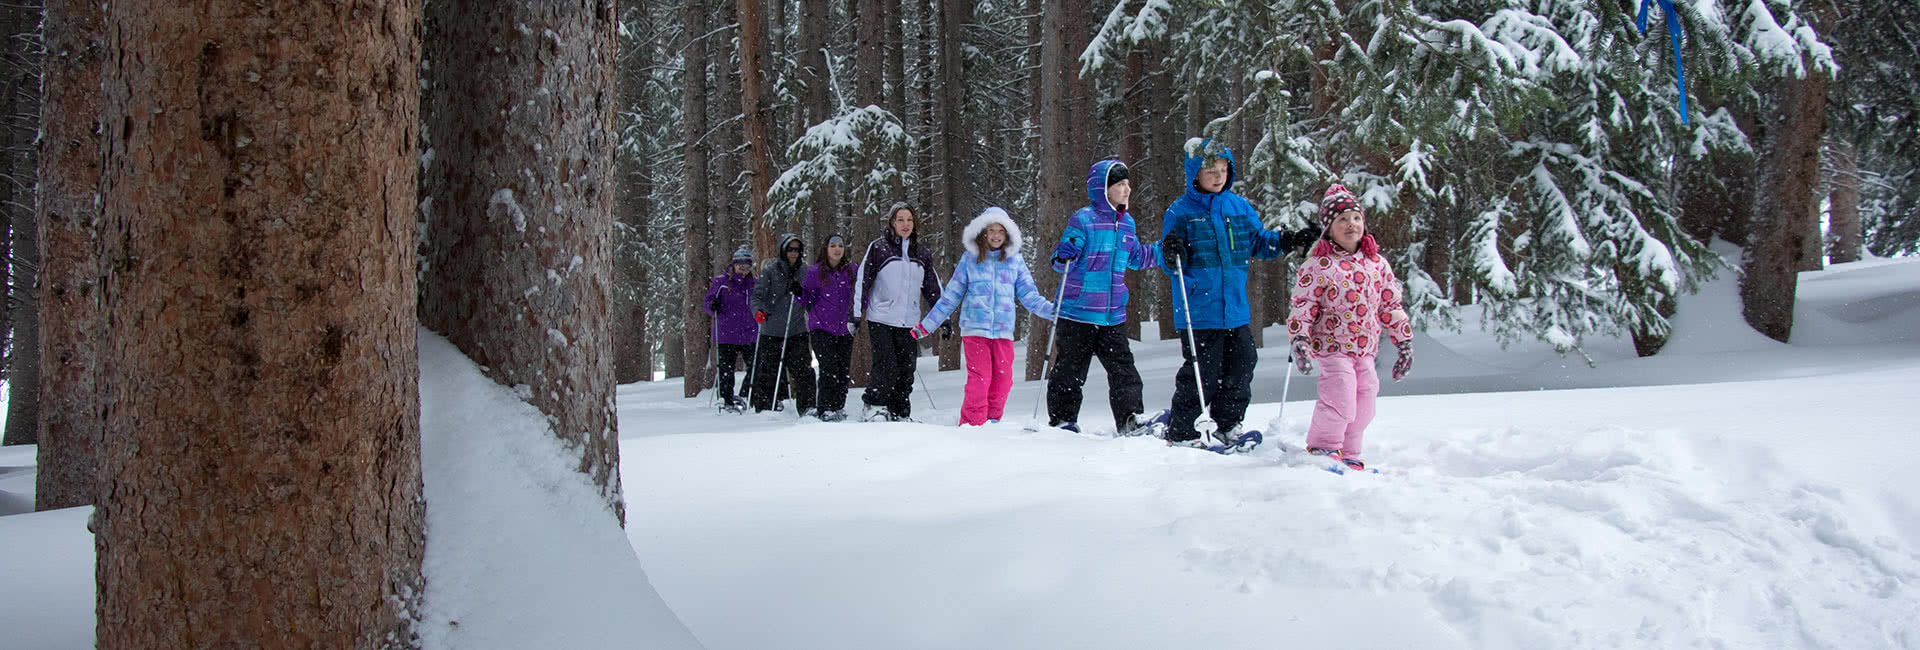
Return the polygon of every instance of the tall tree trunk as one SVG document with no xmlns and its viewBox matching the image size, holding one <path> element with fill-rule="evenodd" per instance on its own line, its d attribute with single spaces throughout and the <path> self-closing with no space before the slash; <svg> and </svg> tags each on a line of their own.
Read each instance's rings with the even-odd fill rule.
<svg viewBox="0 0 1920 650">
<path fill-rule="evenodd" d="M 971 0 L 944 0 L 941 4 L 940 24 L 945 36 L 937 40 L 938 53 L 937 116 L 934 126 L 932 175 L 937 179 L 928 212 L 945 215 L 948 225 L 947 259 L 952 262 L 959 260 L 963 250 L 964 227 L 973 201 L 964 167 L 972 155 L 968 127 L 963 122 L 966 85 L 969 79 L 964 68 L 962 26 L 972 21 L 976 4 Z M 959 336 L 939 346 L 939 369 L 954 370 L 961 368 L 961 348 Z"/>
<path fill-rule="evenodd" d="M 885 15 L 882 0 L 854 0 L 853 22 L 856 39 L 856 51 L 855 106 L 884 105 L 884 57 Z M 872 350 L 866 326 L 856 333 L 850 363 L 850 378 L 853 385 L 864 386 L 871 370 Z M 853 219 L 853 240 L 863 257 L 868 243 L 882 235 L 888 214 L 854 214 Z"/>
<path fill-rule="evenodd" d="M 734 49 L 726 46 L 737 33 L 720 26 L 711 36 L 714 55 L 708 117 L 716 127 L 708 135 L 714 145 L 713 163 L 715 178 L 720 182 L 709 185 L 713 227 L 709 268 L 718 274 L 728 263 L 737 241 L 746 240 L 752 245 L 757 262 L 772 259 L 776 245 L 774 233 L 760 224 L 758 219 L 746 214 L 747 207 L 742 199 L 745 192 L 740 186 L 743 140 L 740 108 L 743 104 L 740 69 L 732 65 Z M 738 25 L 734 2 L 721 2 L 713 7 L 716 26 Z"/>
<path fill-rule="evenodd" d="M 428 6 L 426 48 L 432 76 L 422 107 L 435 154 L 422 183 L 436 216 L 429 224 L 421 312 L 425 325 L 443 334 L 502 386 L 530 386 L 526 399 L 548 417 L 554 434 L 580 455 L 576 470 L 589 475 L 617 519 L 624 520 L 619 474 L 609 296 L 612 273 L 613 198 L 612 153 L 616 28 L 612 3 L 533 3 L 487 0 L 462 3 L 435 2 Z"/>
<path fill-rule="evenodd" d="M 623 144 L 616 151 L 616 209 L 619 225 L 615 235 L 614 257 L 615 273 L 612 298 L 614 327 L 613 344 L 616 383 L 624 384 L 652 380 L 652 346 L 647 334 L 647 309 L 648 261 L 641 252 L 652 207 L 652 171 L 641 158 L 646 154 L 642 148 Z M 618 106 L 622 114 L 640 115 L 654 52 L 650 42 L 633 48 L 623 48 L 625 57 L 618 69 Z M 644 0 L 628 0 L 626 11 L 641 17 L 649 15 Z M 631 132 L 624 123 L 618 133 Z"/>
<path fill-rule="evenodd" d="M 764 97 L 764 82 L 766 38 L 760 0 L 737 0 L 740 70 L 740 102 L 745 138 L 745 152 L 748 181 L 748 214 L 757 250 L 763 243 L 770 255 L 773 251 L 775 231 L 801 232 L 798 224 L 784 225 L 767 223 L 768 193 L 774 178 L 769 149 L 769 124 L 773 110 Z"/>
<path fill-rule="evenodd" d="M 1051 250 L 1062 234 L 1066 220 L 1085 200 L 1084 173 L 1091 160 L 1093 97 L 1089 82 L 1080 76 L 1078 57 L 1091 39 L 1090 7 L 1087 0 L 1061 0 L 1045 4 L 1039 76 L 1041 80 L 1036 100 L 1041 114 L 1039 146 L 1036 159 L 1040 160 L 1037 196 L 1041 227 L 1033 239 L 1036 250 Z M 1036 323 L 1028 338 L 1026 380 L 1041 378 L 1051 324 Z M 1044 271 L 1036 275 L 1036 282 L 1044 295 L 1054 296 L 1062 275 Z"/>
<path fill-rule="evenodd" d="M 106 271 L 100 262 L 96 236 L 101 212 L 95 201 L 101 179 L 102 145 L 97 125 L 102 108 L 101 79 L 104 27 L 101 3 L 48 0 L 42 29 L 49 56 L 43 69 L 38 216 L 43 257 L 40 278 L 41 349 L 39 441 L 35 498 L 37 511 L 92 504 L 97 496 L 99 459 L 104 437 L 100 398 L 96 392 L 102 327 L 98 284 Z"/>
<path fill-rule="evenodd" d="M 34 145 L 39 124 L 40 7 L 36 1 L 0 5 L 0 36 L 6 36 L 0 93 L 0 168 L 0 211 L 11 225 L 8 284 L 9 310 L 12 347 L 5 376 L 8 392 L 6 425 L 0 444 L 34 444 L 38 441 L 41 349 L 37 285 L 41 260 L 34 200 L 37 168 Z"/>
<path fill-rule="evenodd" d="M 289 646 L 353 648 L 416 647 L 423 539 L 414 265 L 420 3 L 394 0 L 351 7 L 313 2 L 110 3 L 107 10 L 103 78 L 106 159 L 102 183 L 105 331 L 100 385 L 106 392 L 105 485 L 90 527 L 96 536 L 98 646 L 104 648 Z"/>
<path fill-rule="evenodd" d="M 774 184 L 774 167 L 768 125 L 774 116 L 774 107 L 767 102 L 762 89 L 764 78 L 759 76 L 766 71 L 766 37 L 760 13 L 760 0 L 739 0 L 739 101 L 741 116 L 747 128 L 747 214 L 755 223 L 755 241 L 760 240 L 760 234 L 772 234 L 772 230 L 788 230 L 801 233 L 801 223 L 778 226 L 766 223 L 766 193 Z"/>
<path fill-rule="evenodd" d="M 804 87 L 802 105 L 803 111 L 801 131 L 830 119 L 834 113 L 825 49 L 831 9 L 822 2 L 804 2 L 800 4 L 802 14 L 799 34 L 798 75 Z M 816 239 L 824 239 L 824 235 L 836 233 L 833 220 L 835 200 L 833 192 L 817 189 L 812 203 L 811 226 Z M 848 239 L 849 256 L 858 256 L 863 250 L 864 241 L 858 242 Z"/>
<path fill-rule="evenodd" d="M 707 8 L 703 0 L 688 0 L 682 14 L 687 41 L 682 49 L 684 76 L 682 97 L 685 140 L 684 149 L 684 224 L 686 251 L 685 289 L 683 295 L 683 336 L 669 337 L 667 350 L 666 377 L 683 377 L 683 395 L 691 399 L 708 386 L 702 373 L 685 373 L 687 366 L 700 367 L 711 354 L 713 320 L 705 310 L 705 295 L 715 268 L 712 263 L 708 235 L 710 226 L 708 166 L 711 146 L 707 138 L 708 51 L 713 37 L 707 33 Z M 677 340 L 683 345 L 671 345 Z"/>
<path fill-rule="evenodd" d="M 1859 212 L 1861 198 L 1857 148 L 1850 141 L 1836 140 L 1831 148 L 1833 167 L 1830 198 L 1829 255 L 1833 264 L 1847 263 L 1860 260 L 1864 245 L 1862 224 Z"/>
<path fill-rule="evenodd" d="M 1135 186 L 1136 204 L 1150 206 L 1143 210 L 1136 210 L 1137 227 L 1157 241 L 1164 227 L 1164 212 L 1185 192 L 1183 133 L 1179 114 L 1174 109 L 1175 90 L 1172 71 L 1167 67 L 1168 47 L 1165 39 L 1156 39 L 1146 48 L 1150 66 L 1146 101 L 1153 117 L 1148 159 L 1141 161 L 1146 173 L 1133 175 L 1146 178 Z M 1171 311 L 1172 279 L 1164 272 L 1149 273 L 1152 280 L 1151 297 L 1160 340 L 1172 340 L 1176 337 Z"/>
<path fill-rule="evenodd" d="M 1754 220 L 1743 255 L 1743 275 L 1740 289 L 1743 316 L 1749 324 L 1766 336 L 1782 342 L 1790 341 L 1800 259 L 1808 220 L 1815 218 L 1813 185 L 1819 167 L 1819 145 L 1823 138 L 1827 77 L 1812 70 L 1806 78 L 1782 80 L 1779 86 L 1779 109 L 1768 130 L 1772 142 L 1771 153 L 1763 158 L 1763 180 L 1759 185 L 1753 216 Z"/>
</svg>

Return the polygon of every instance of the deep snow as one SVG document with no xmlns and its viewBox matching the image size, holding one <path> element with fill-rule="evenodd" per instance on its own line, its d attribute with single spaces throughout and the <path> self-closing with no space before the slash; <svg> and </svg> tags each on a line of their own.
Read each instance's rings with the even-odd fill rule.
<svg viewBox="0 0 1920 650">
<path fill-rule="evenodd" d="M 1803 275 L 1793 345 L 1764 340 L 1740 322 L 1730 279 L 1717 280 L 1683 302 L 1673 341 L 1659 357 L 1636 359 L 1625 341 L 1590 341 L 1594 368 L 1533 345 L 1501 350 L 1480 333 L 1421 335 L 1414 377 L 1387 388 L 1366 454 L 1382 475 L 1335 476 L 1265 449 L 1239 457 L 1008 424 L 956 429 L 961 374 L 921 366 L 939 410 L 917 389 L 915 410 L 928 424 L 819 424 L 780 414 L 716 416 L 702 399 L 680 399 L 678 383 L 623 385 L 618 398 L 629 525 L 624 536 L 583 478 L 570 472 L 540 418 L 434 336 L 422 334 L 423 449 L 429 511 L 427 619 L 422 628 L 429 647 L 636 647 L 779 648 L 1267 648 L 1319 643 L 1388 648 L 1919 648 L 1920 449 L 1912 419 L 1920 388 L 1920 261 L 1876 260 Z M 0 516 L 0 646 L 29 648 L 89 647 L 93 620 L 92 542 L 82 508 Z M 32 501 L 32 447 L 0 448 L 0 514 Z M 1137 344 L 1150 407 L 1166 405 L 1178 351 L 1171 341 Z M 1265 349 L 1249 422 L 1270 422 L 1279 411 L 1284 349 Z M 1269 440 L 1299 442 L 1310 414 L 1312 380 L 1295 376 L 1284 421 L 1270 426 Z M 1082 421 L 1106 423 L 1104 372 L 1094 369 Z M 1007 416 L 1023 421 L 1034 407 L 1038 384 L 1017 382 Z"/>
</svg>

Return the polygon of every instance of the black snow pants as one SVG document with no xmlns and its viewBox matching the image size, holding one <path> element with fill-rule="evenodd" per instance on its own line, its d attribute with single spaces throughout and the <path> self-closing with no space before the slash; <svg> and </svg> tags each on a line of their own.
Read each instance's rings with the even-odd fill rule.
<svg viewBox="0 0 1920 650">
<path fill-rule="evenodd" d="M 1180 341 L 1185 362 L 1176 375 L 1176 389 L 1173 399 L 1167 438 L 1173 441 L 1191 440 L 1200 436 L 1193 424 L 1201 411 L 1194 375 L 1197 366 L 1204 384 L 1208 412 L 1221 432 L 1227 431 L 1241 424 L 1250 401 L 1250 384 L 1258 359 L 1251 332 L 1247 325 L 1232 329 L 1193 330 L 1192 339 L 1199 352 L 1190 349 L 1183 331 Z"/>
<path fill-rule="evenodd" d="M 1123 324 L 1101 326 L 1062 318 L 1056 322 L 1056 360 L 1047 388 L 1047 408 L 1051 425 L 1077 422 L 1083 398 L 1083 388 L 1092 359 L 1097 356 L 1106 370 L 1109 384 L 1109 400 L 1117 431 L 1123 429 L 1134 416 L 1143 412 L 1142 384 Z"/>
<path fill-rule="evenodd" d="M 733 404 L 737 401 L 734 378 L 736 359 L 740 362 L 739 366 L 746 367 L 752 362 L 755 346 L 751 344 L 719 344 L 717 348 L 716 375 L 716 389 L 722 402 L 726 404 Z M 750 392 L 750 387 L 742 384 L 741 393 Z"/>
<path fill-rule="evenodd" d="M 753 385 L 750 401 L 755 412 L 773 408 L 776 382 L 791 383 L 791 393 L 801 413 L 812 408 L 815 395 L 810 347 L 807 336 L 797 334 L 787 339 L 763 334 L 759 340 L 760 351 L 758 367 L 754 370 Z M 783 342 L 785 352 L 782 356 Z"/>
<path fill-rule="evenodd" d="M 809 333 L 813 350 L 818 360 L 820 373 L 817 403 L 818 410 L 821 414 L 844 410 L 849 381 L 849 368 L 853 335 L 839 336 L 812 329 Z"/>
<path fill-rule="evenodd" d="M 886 408 L 894 417 L 905 418 L 910 416 L 915 366 L 919 351 L 917 342 L 912 338 L 911 330 L 867 321 L 873 356 L 869 379 L 862 398 L 866 405 Z"/>
</svg>

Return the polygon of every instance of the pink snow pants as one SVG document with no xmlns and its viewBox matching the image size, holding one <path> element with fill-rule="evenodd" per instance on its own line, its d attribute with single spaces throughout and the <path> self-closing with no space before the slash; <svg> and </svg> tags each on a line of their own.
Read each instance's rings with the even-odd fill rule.
<svg viewBox="0 0 1920 650">
<path fill-rule="evenodd" d="M 1339 450 L 1344 457 L 1360 458 L 1365 429 L 1375 416 L 1375 406 L 1380 384 L 1376 371 L 1374 355 L 1355 357 L 1337 353 L 1323 356 L 1317 354 L 1313 357 L 1321 372 L 1317 384 L 1319 397 L 1308 432 L 1307 446 Z"/>
<path fill-rule="evenodd" d="M 991 420 L 1001 420 L 1011 386 L 1011 366 L 1013 359 L 1013 341 L 1009 339 L 993 339 L 977 336 L 965 336 L 962 340 L 967 376 L 961 413 L 961 424 L 980 426 Z"/>
</svg>

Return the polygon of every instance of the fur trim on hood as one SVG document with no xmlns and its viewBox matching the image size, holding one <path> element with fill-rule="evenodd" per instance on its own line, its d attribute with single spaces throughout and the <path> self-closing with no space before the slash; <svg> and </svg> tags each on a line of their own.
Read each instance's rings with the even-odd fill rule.
<svg viewBox="0 0 1920 650">
<path fill-rule="evenodd" d="M 1023 239 L 1020 229 L 1003 209 L 996 207 L 989 207 L 967 225 L 963 232 L 963 243 L 967 251 L 977 259 L 982 259 L 982 253 L 977 242 L 979 236 L 989 224 L 999 223 L 1008 232 L 1008 243 L 1004 250 L 1008 259 L 1019 259 Z"/>
</svg>

